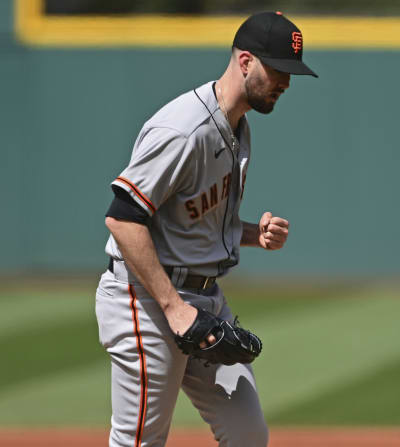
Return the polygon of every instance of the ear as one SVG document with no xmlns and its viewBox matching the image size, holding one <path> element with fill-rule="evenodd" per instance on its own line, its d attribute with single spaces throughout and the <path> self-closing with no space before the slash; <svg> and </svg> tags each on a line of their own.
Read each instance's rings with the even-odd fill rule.
<svg viewBox="0 0 400 447">
<path fill-rule="evenodd" d="M 238 61 L 240 69 L 244 77 L 246 77 L 249 71 L 250 67 L 254 61 L 254 57 L 250 52 L 246 51 L 240 51 L 239 55 L 238 56 Z"/>
</svg>

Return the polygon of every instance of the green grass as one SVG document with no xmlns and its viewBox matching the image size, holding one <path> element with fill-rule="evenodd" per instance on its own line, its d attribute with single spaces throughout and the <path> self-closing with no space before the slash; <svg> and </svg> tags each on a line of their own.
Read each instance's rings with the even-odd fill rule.
<svg viewBox="0 0 400 447">
<path fill-rule="evenodd" d="M 368 371 L 365 377 L 361 376 L 347 383 L 334 387 L 319 395 L 287 408 L 279 413 L 274 414 L 269 421 L 273 424 L 309 425 L 311 418 L 313 425 L 329 425 L 333 419 L 337 425 L 400 425 L 400 389 L 399 385 L 400 371 L 400 357 L 385 365 L 381 366 L 375 371 Z"/>
<path fill-rule="evenodd" d="M 83 287 L 78 288 L 63 284 L 46 286 L 43 290 L 37 286 L 30 288 L 23 284 L 2 294 L 0 303 L 0 350 L 2 357 L 0 372 L 0 425 L 105 425 L 109 423 L 110 411 L 108 357 L 98 342 L 97 327 L 94 312 L 94 289 Z"/>
<path fill-rule="evenodd" d="M 397 289 L 383 284 L 370 285 L 364 288 L 352 285 L 330 286 L 280 286 L 268 284 L 232 284 L 225 281 L 225 293 L 234 313 L 238 314 L 243 327 L 252 329 L 263 338 L 264 351 L 254 364 L 260 396 L 266 417 L 271 424 L 342 425 L 400 425 L 400 396 L 398 382 L 400 375 L 400 343 L 398 317 L 400 313 L 400 301 Z M 107 356 L 99 345 L 94 310 L 94 287 L 65 286 L 61 283 L 40 287 L 15 286 L 3 292 L 0 298 L 0 350 L 2 358 L 0 372 L 0 426 L 29 425 L 61 426 L 65 425 L 108 426 L 110 417 L 109 379 L 110 374 Z M 186 397 L 179 397 L 173 425 L 196 425 L 202 422 Z"/>
</svg>

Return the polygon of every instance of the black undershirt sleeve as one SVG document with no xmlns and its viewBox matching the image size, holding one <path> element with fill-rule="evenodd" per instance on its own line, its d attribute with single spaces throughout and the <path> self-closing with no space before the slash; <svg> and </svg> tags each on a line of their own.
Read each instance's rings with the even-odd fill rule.
<svg viewBox="0 0 400 447">
<path fill-rule="evenodd" d="M 113 200 L 106 214 L 107 217 L 112 217 L 118 219 L 130 221 L 149 226 L 151 218 L 145 210 L 130 196 L 128 192 L 121 188 L 115 185 L 112 185 L 112 188 L 115 195 Z"/>
</svg>

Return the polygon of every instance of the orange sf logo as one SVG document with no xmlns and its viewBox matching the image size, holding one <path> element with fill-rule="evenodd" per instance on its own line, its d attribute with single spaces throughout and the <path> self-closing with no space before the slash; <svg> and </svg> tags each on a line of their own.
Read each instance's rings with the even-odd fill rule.
<svg viewBox="0 0 400 447">
<path fill-rule="evenodd" d="M 302 34 L 299 32 L 293 32 L 292 35 L 292 40 L 293 40 L 292 44 L 292 48 L 293 48 L 295 53 L 302 49 Z"/>
</svg>

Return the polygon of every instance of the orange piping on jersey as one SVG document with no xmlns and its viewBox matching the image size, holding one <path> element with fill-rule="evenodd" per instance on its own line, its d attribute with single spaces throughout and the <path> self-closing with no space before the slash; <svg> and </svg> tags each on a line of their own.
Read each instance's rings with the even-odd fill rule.
<svg viewBox="0 0 400 447">
<path fill-rule="evenodd" d="M 139 188 L 128 180 L 122 177 L 117 177 L 116 180 L 125 183 L 139 198 L 152 212 L 153 213 L 157 210 L 149 198 L 139 190 Z"/>
<path fill-rule="evenodd" d="M 132 320 L 134 324 L 134 330 L 136 338 L 136 342 L 139 355 L 140 365 L 140 379 L 141 385 L 140 400 L 140 404 L 136 434 L 135 443 L 135 447 L 140 447 L 142 442 L 143 430 L 145 420 L 147 405 L 147 393 L 148 383 L 146 363 L 146 357 L 144 352 L 142 339 L 139 325 L 138 310 L 136 306 L 137 297 L 133 285 L 129 284 L 129 293 L 131 297 L 130 306 L 132 310 Z"/>
</svg>

